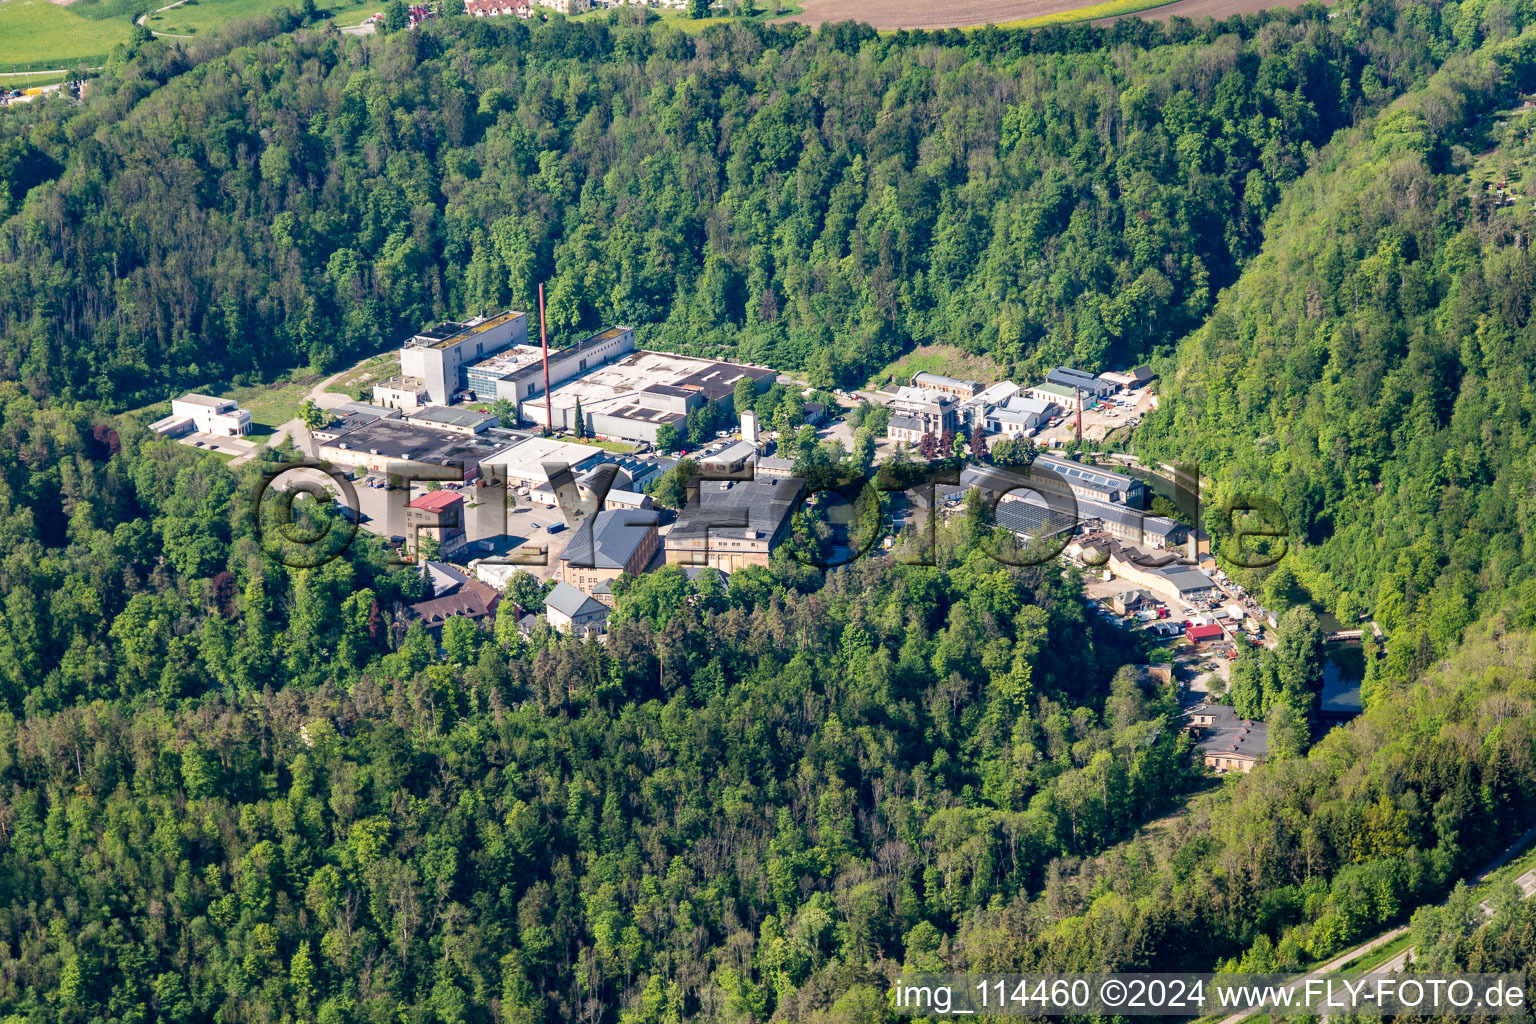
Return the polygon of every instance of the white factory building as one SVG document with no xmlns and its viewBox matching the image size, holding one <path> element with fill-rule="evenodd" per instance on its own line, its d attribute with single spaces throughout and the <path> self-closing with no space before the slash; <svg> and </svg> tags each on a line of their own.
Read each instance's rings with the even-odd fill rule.
<svg viewBox="0 0 1536 1024">
<path fill-rule="evenodd" d="M 172 401 L 172 414 L 151 425 L 151 430 L 163 436 L 178 437 L 194 432 L 223 437 L 244 437 L 251 429 L 252 419 L 248 411 L 240 409 L 234 400 L 189 393 Z"/>
<path fill-rule="evenodd" d="M 490 318 L 476 317 L 465 321 L 441 324 L 409 339 L 401 350 L 401 376 L 388 382 L 404 393 L 413 388 L 425 391 L 431 404 L 449 405 L 458 391 L 466 387 L 466 368 L 491 354 L 527 342 L 527 318 L 524 313 L 509 310 Z M 376 395 L 376 403 L 402 409 L 383 400 Z"/>
</svg>

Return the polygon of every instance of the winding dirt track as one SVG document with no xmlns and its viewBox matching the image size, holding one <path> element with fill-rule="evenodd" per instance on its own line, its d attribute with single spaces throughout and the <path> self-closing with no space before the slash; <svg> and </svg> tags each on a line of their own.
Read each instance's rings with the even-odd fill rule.
<svg viewBox="0 0 1536 1024">
<path fill-rule="evenodd" d="M 785 20 L 814 25 L 830 21 L 855 20 L 867 23 L 878 29 L 932 29 L 997 24 L 1067 11 L 1085 6 L 1092 0 L 934 0 L 915 5 L 911 0 L 804 0 L 804 11 Z M 1106 25 L 1125 17 L 1140 17 L 1164 20 L 1175 15 L 1196 19 L 1210 16 L 1220 19 L 1230 15 L 1280 7 L 1297 7 L 1302 0 L 1177 0 L 1166 5 L 1141 12 L 1095 20 L 1093 25 Z"/>
</svg>

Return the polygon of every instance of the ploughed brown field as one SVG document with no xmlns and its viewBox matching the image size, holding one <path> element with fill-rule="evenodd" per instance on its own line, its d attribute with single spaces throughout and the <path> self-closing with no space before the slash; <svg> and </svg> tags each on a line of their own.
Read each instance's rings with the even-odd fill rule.
<svg viewBox="0 0 1536 1024">
<path fill-rule="evenodd" d="M 855 20 L 867 23 L 878 29 L 930 29 L 1000 24 L 1086 7 L 1096 0 L 924 0 L 803 0 L 804 12 L 786 19 L 814 25 L 830 21 Z M 1280 7 L 1298 6 L 1301 0 L 1175 0 L 1175 2 L 1140 12 L 1095 20 L 1094 25 L 1104 25 L 1124 17 L 1145 17 L 1163 20 L 1176 15 L 1197 19 L 1208 15 L 1220 19 L 1230 15 Z"/>
</svg>

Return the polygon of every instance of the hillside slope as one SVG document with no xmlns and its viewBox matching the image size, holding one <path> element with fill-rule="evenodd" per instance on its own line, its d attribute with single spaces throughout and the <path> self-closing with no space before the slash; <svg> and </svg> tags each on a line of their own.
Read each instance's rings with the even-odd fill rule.
<svg viewBox="0 0 1536 1024">
<path fill-rule="evenodd" d="M 1259 224 L 1282 190 L 1335 131 L 1428 73 L 1441 46 L 1427 26 L 1389 11 L 1331 22 L 1319 7 L 1216 25 L 876 36 L 868 27 L 719 25 L 694 38 L 664 26 L 640 29 L 558 19 L 542 26 L 451 17 L 423 31 L 356 40 L 308 29 L 202 62 L 106 120 L 91 103 L 76 115 L 33 115 L 27 145 L 62 168 L 53 180 L 7 197 L 12 216 L 0 227 L 0 378 L 24 380 L 35 395 L 141 404 L 181 388 L 343 362 L 388 346 L 431 319 L 530 304 L 545 280 L 556 341 L 614 321 L 636 325 L 642 342 L 682 351 L 736 356 L 809 373 L 818 385 L 861 380 L 916 342 L 945 342 L 1019 368 L 1069 359 L 1092 367 L 1136 358 L 1194 328 L 1259 243 Z M 105 104 L 172 45 L 147 42 L 100 83 Z"/>
<path fill-rule="evenodd" d="M 1372 679 L 1404 681 L 1452 649 L 1466 626 L 1518 590 L 1530 611 L 1536 424 L 1536 264 L 1528 248 L 1536 223 L 1531 194 L 1519 182 L 1534 152 L 1528 137 L 1536 121 L 1520 104 L 1536 82 L 1536 41 L 1528 34 L 1449 61 L 1425 89 L 1403 97 L 1370 126 L 1352 130 L 1326 151 L 1324 162 L 1293 186 L 1268 224 L 1264 249 L 1164 370 L 1164 407 L 1145 423 L 1137 443 L 1150 456 L 1196 460 L 1211 482 L 1208 523 L 1218 535 L 1226 529 L 1219 508 L 1234 495 L 1266 495 L 1282 507 L 1294 543 L 1270 588 L 1310 595 L 1349 619 L 1369 610 L 1387 634 L 1387 659 L 1372 667 Z"/>
</svg>

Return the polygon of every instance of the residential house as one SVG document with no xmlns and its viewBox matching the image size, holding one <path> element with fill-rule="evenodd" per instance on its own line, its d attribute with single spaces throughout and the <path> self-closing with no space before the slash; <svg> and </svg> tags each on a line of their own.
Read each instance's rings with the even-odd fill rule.
<svg viewBox="0 0 1536 1024">
<path fill-rule="evenodd" d="M 887 439 L 895 441 L 916 442 L 925 434 L 939 435 L 948 430 L 957 430 L 959 426 L 958 401 L 955 397 L 936 391 L 904 386 L 899 388 L 889 404 L 892 414 L 887 427 Z"/>
<path fill-rule="evenodd" d="M 545 616 L 551 628 L 563 634 L 585 635 L 604 632 L 609 608 L 580 590 L 562 581 L 555 586 L 545 598 Z"/>
<path fill-rule="evenodd" d="M 482 625 L 492 620 L 501 599 L 501 593 L 497 588 L 475 579 L 471 579 L 445 563 L 430 561 L 423 565 L 423 572 L 432 582 L 433 596 L 407 607 L 407 616 L 410 622 L 419 622 L 436 634 L 450 617 L 465 617 Z"/>
<path fill-rule="evenodd" d="M 1151 593 L 1145 589 L 1134 588 L 1112 596 L 1110 600 L 1110 606 L 1118 615 L 1127 615 L 1145 607 L 1154 606 L 1156 602 Z"/>
</svg>

